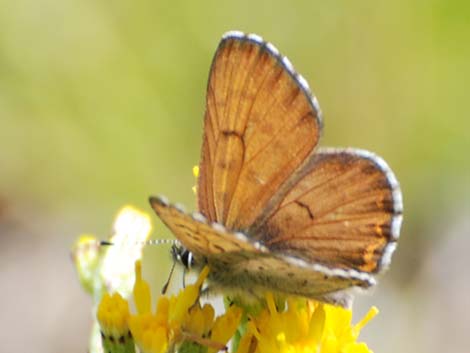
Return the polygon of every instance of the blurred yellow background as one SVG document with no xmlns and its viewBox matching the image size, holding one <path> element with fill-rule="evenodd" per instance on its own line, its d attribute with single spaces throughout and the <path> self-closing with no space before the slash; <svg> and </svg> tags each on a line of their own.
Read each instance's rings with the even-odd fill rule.
<svg viewBox="0 0 470 353">
<path fill-rule="evenodd" d="M 0 327 L 1 351 L 30 352 L 85 352 L 88 339 L 91 302 L 80 288 L 68 252 L 77 235 L 87 231 L 106 239 L 116 210 L 127 202 L 151 212 L 147 199 L 150 194 L 163 194 L 194 209 L 192 166 L 199 162 L 206 82 L 212 56 L 223 32 L 234 29 L 257 33 L 287 55 L 315 92 L 324 113 L 325 127 L 321 145 L 361 147 L 378 153 L 390 164 L 401 184 L 405 210 L 402 234 L 392 267 L 373 294 L 358 297 L 358 317 L 371 305 L 378 305 L 382 314 L 365 328 L 363 338 L 375 352 L 467 352 L 469 345 L 470 282 L 468 277 L 470 240 L 470 121 L 468 111 L 470 72 L 470 3 L 462 1 L 306 1 L 285 2 L 153 1 L 3 0 L 0 13 L 0 269 L 2 316 Z M 162 260 L 163 267 L 151 272 L 166 278 L 169 259 L 167 248 L 145 250 L 153 257 Z M 172 237 L 152 214 L 156 226 L 154 237 Z"/>
</svg>

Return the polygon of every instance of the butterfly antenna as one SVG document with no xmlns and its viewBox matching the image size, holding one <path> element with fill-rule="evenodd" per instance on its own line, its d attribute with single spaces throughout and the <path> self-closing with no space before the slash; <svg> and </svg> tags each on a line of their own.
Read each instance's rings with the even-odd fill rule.
<svg viewBox="0 0 470 353">
<path fill-rule="evenodd" d="M 161 293 L 163 295 L 165 295 L 168 289 L 173 273 L 174 270 L 176 265 L 176 261 L 173 261 L 173 263 L 167 280 L 162 288 Z"/>
<path fill-rule="evenodd" d="M 169 273 L 169 276 L 162 289 L 162 294 L 166 294 L 177 262 L 177 257 L 175 251 L 176 247 L 180 244 L 177 240 L 171 239 L 151 239 L 146 241 L 138 242 L 133 243 L 136 245 L 147 245 L 151 246 L 154 245 L 171 244 L 172 246 L 173 260 L 173 264 Z M 109 246 L 116 245 L 112 242 L 103 240 L 98 242 L 100 246 Z M 184 284 L 184 277 L 183 282 Z"/>
<path fill-rule="evenodd" d="M 174 239 L 151 239 L 146 241 L 142 243 L 145 245 L 151 245 L 149 246 L 156 245 L 169 244 L 174 245 L 180 243 L 176 240 Z"/>
<path fill-rule="evenodd" d="M 99 240 L 99 245 L 102 246 L 108 246 L 115 245 L 111 242 L 102 240 L 100 242 Z"/>
<path fill-rule="evenodd" d="M 165 244 L 170 244 L 174 245 L 180 243 L 176 240 L 172 239 L 152 239 L 143 241 L 139 242 L 135 242 L 131 244 L 134 245 L 149 245 L 149 246 Z M 103 240 L 102 240 L 98 242 L 100 246 L 110 246 L 115 245 L 114 243 L 109 241 Z"/>
</svg>

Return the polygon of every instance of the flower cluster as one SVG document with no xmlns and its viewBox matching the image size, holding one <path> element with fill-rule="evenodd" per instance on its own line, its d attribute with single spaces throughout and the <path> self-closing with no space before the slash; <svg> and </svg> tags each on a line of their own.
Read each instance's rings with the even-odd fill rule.
<svg viewBox="0 0 470 353">
<path fill-rule="evenodd" d="M 302 298 L 288 297 L 285 309 L 280 310 L 276 305 L 273 295 L 269 292 L 266 296 L 266 308 L 248 322 L 245 333 L 241 339 L 237 353 L 292 353 L 296 352 L 309 353 L 366 353 L 370 351 L 365 343 L 360 343 L 356 341 L 362 327 L 378 312 L 376 308 L 372 308 L 366 316 L 358 324 L 351 326 L 352 311 L 341 307 L 320 303 Z"/>
<path fill-rule="evenodd" d="M 223 315 L 216 317 L 214 309 L 210 304 L 201 305 L 199 301 L 200 289 L 209 271 L 207 267 L 202 271 L 196 283 L 189 285 L 174 296 L 159 296 L 155 311 L 151 310 L 151 293 L 148 283 L 142 279 L 140 260 L 136 265 L 136 280 L 133 292 L 134 300 L 137 311 L 136 315 L 130 314 L 128 303 L 118 294 L 104 296 L 99 306 L 97 316 L 101 328 L 103 344 L 106 352 L 134 352 L 134 341 L 142 353 L 160 353 L 177 351 L 196 352 L 204 351 L 210 353 L 226 349 L 226 344 L 234 334 L 239 324 L 242 314 L 242 310 L 235 306 L 230 307 Z"/>
<path fill-rule="evenodd" d="M 154 312 L 151 307 L 151 295 L 148 283 L 141 277 L 141 262 L 136 262 L 136 280 L 133 293 L 137 314 L 129 313 L 129 303 L 118 294 L 105 295 L 100 303 L 97 316 L 100 325 L 103 344 L 106 352 L 121 352 L 131 353 L 135 351 L 134 341 L 142 353 L 187 352 L 201 352 L 214 353 L 221 350 L 226 350 L 227 343 L 236 333 L 242 331 L 235 343 L 236 353 L 314 353 L 366 353 L 370 352 L 366 344 L 357 342 L 358 335 L 363 326 L 377 313 L 377 309 L 372 308 L 362 321 L 355 325 L 351 325 L 352 311 L 346 309 L 301 298 L 288 297 L 282 310 L 276 304 L 273 294 L 267 293 L 265 308 L 256 313 L 244 310 L 235 305 L 229 306 L 223 315 L 216 318 L 214 308 L 208 303 L 201 305 L 199 299 L 201 287 L 209 271 L 207 267 L 202 271 L 195 284 L 189 285 L 174 296 L 159 296 Z M 244 316 L 244 324 L 240 325 Z"/>
</svg>

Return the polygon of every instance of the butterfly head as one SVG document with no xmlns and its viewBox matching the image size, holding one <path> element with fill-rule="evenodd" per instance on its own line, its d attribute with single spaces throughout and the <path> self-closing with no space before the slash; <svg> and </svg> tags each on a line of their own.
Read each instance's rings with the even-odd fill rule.
<svg viewBox="0 0 470 353">
<path fill-rule="evenodd" d="M 191 252 L 181 245 L 177 244 L 173 244 L 171 248 L 171 254 L 172 258 L 175 263 L 178 263 L 184 266 L 185 270 L 191 270 L 194 266 L 195 265 L 194 258 Z"/>
</svg>

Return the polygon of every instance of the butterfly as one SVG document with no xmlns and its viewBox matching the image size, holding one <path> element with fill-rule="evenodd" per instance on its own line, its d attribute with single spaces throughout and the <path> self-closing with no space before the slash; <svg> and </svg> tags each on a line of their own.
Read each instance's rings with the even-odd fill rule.
<svg viewBox="0 0 470 353">
<path fill-rule="evenodd" d="M 180 206 L 170 204 L 165 197 L 150 197 L 151 206 L 183 246 L 179 254 L 189 253 L 196 267 L 210 266 L 209 280 L 211 288 L 250 294 L 259 298 L 266 290 L 281 294 L 301 296 L 346 306 L 349 300 L 348 289 L 354 287 L 367 288 L 376 284 L 376 276 L 389 265 L 398 240 L 402 219 L 402 197 L 398 181 L 384 160 L 369 151 L 350 148 L 317 148 L 322 128 L 322 116 L 319 104 L 304 78 L 295 71 L 290 61 L 271 44 L 257 35 L 231 31 L 223 35 L 212 62 L 207 89 L 204 131 L 197 191 L 199 212 L 188 213 Z"/>
</svg>

